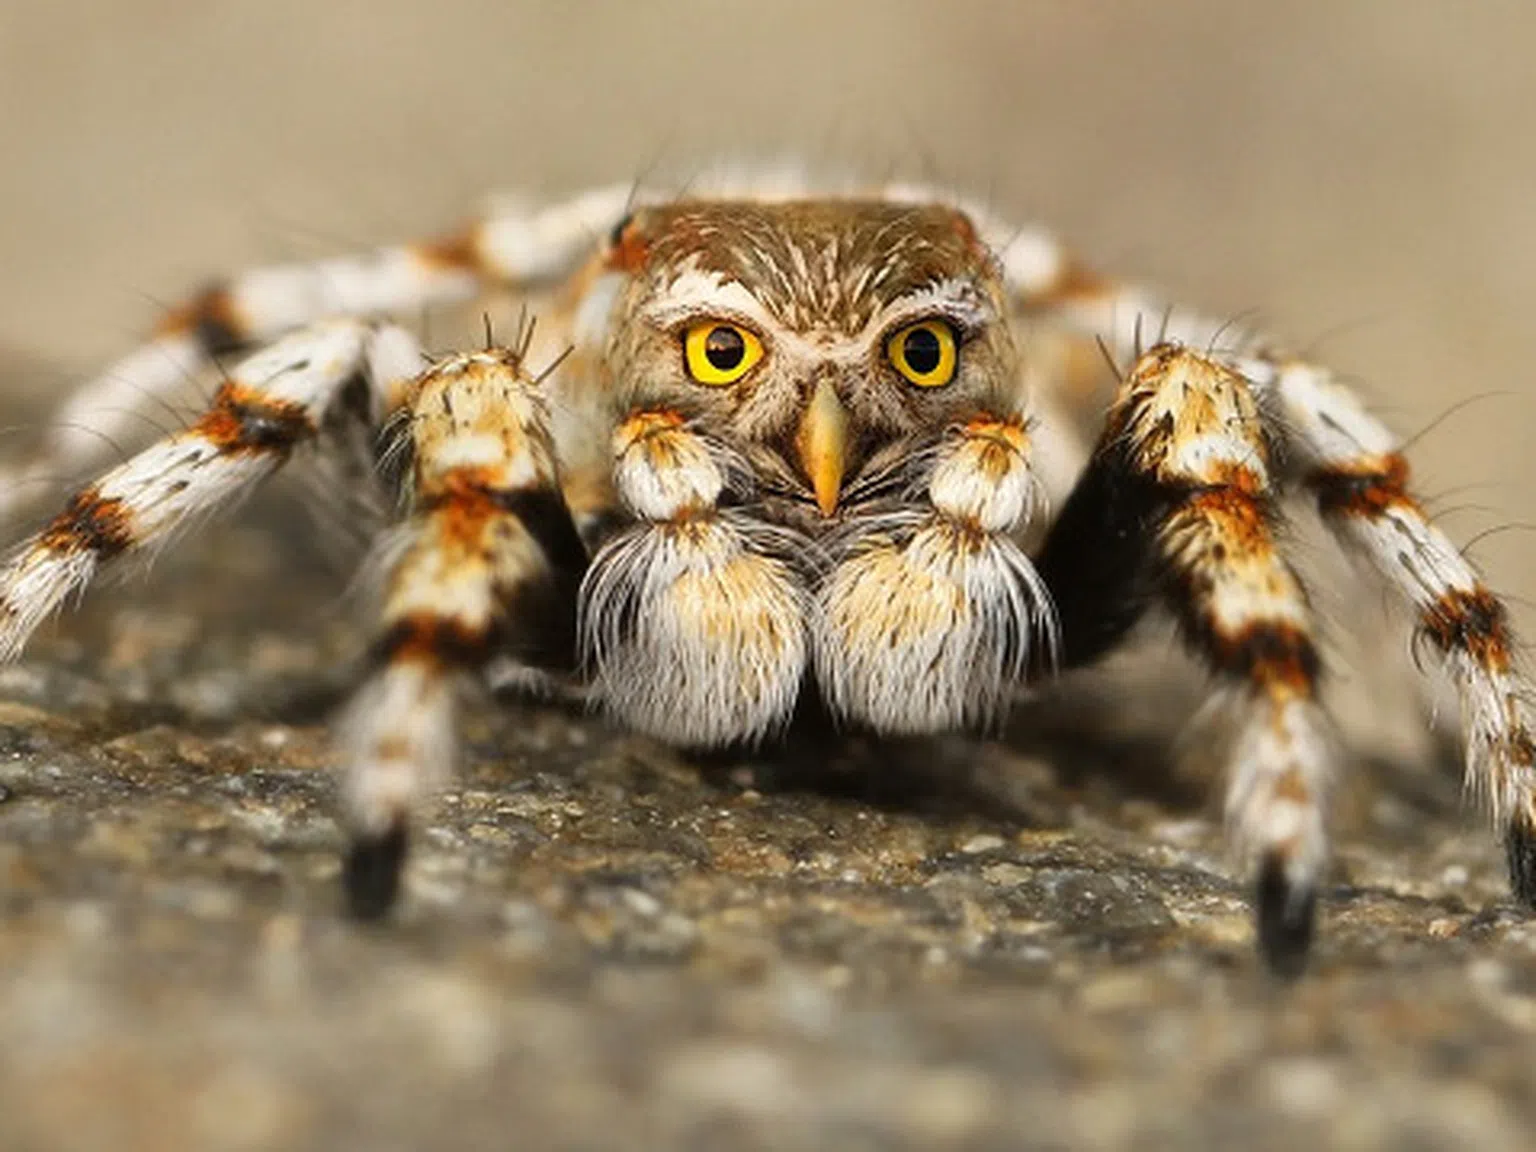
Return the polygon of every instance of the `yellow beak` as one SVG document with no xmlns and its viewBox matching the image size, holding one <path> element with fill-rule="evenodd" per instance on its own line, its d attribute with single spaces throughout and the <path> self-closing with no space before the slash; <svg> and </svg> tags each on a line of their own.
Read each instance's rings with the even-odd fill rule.
<svg viewBox="0 0 1536 1152">
<path fill-rule="evenodd" d="M 824 517 L 830 517 L 836 510 L 847 465 L 848 417 L 830 382 L 823 380 L 817 386 L 801 421 L 796 438 L 796 445 L 804 475 L 811 483 L 818 505 Z"/>
</svg>

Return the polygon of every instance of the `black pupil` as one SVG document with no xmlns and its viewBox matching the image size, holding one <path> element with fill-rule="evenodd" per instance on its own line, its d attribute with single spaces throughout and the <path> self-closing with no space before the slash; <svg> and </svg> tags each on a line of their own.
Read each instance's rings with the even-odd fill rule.
<svg viewBox="0 0 1536 1152">
<path fill-rule="evenodd" d="M 745 356 L 746 346 L 742 335 L 734 329 L 722 326 L 712 329 L 706 337 L 704 348 L 705 357 L 714 368 L 721 371 L 729 371 L 739 366 Z"/>
<path fill-rule="evenodd" d="M 912 331 L 906 336 L 903 348 L 905 358 L 910 369 L 920 375 L 930 374 L 938 368 L 941 360 L 941 347 L 939 338 L 931 329 L 920 328 Z"/>
</svg>

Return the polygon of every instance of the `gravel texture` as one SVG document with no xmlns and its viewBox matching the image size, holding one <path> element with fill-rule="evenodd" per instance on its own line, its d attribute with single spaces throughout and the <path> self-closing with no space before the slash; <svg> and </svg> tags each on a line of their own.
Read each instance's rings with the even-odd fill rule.
<svg viewBox="0 0 1536 1152">
<path fill-rule="evenodd" d="M 0 1035 L 0 1147 L 145 1149 L 1191 1147 L 1520 1147 L 1535 1085 L 1536 933 L 1506 902 L 1497 851 L 1461 810 L 1450 773 L 1369 767 L 1341 805 L 1346 831 L 1313 971 L 1293 987 L 1268 980 L 1257 967 L 1244 893 L 1229 879 L 1202 786 L 1176 772 L 1154 730 L 1183 699 L 1167 687 L 1102 710 L 1114 677 L 1028 705 L 999 738 L 883 747 L 811 732 L 769 757 L 692 760 L 563 708 L 505 702 L 472 712 L 466 772 L 417 840 L 403 915 L 380 930 L 357 930 L 338 917 L 338 855 L 325 727 L 358 653 L 340 577 L 296 546 L 294 502 L 278 494 L 159 565 L 152 584 L 98 594 L 0 676 Z"/>
</svg>

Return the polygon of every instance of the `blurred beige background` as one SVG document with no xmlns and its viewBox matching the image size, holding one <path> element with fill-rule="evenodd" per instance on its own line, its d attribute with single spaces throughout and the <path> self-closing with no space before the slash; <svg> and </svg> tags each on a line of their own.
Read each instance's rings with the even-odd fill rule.
<svg viewBox="0 0 1536 1152">
<path fill-rule="evenodd" d="M 1499 523 L 1536 517 L 1536 455 L 1525 446 L 1536 412 L 1526 324 L 1536 299 L 1535 19 L 1525 3 L 1370 0 L 1235 5 L 1228 2 L 687 2 L 300 0 L 200 4 L 185 0 L 6 0 L 0 13 L 0 349 L 38 365 L 37 388 L 58 389 L 132 342 L 156 308 L 211 274 L 253 261 L 310 256 L 447 225 L 496 186 L 551 192 L 654 170 L 682 174 L 716 156 L 800 155 L 815 163 L 948 180 L 980 193 L 1019 218 L 1044 217 L 1101 265 L 1148 280 L 1221 313 L 1259 312 L 1272 326 L 1351 373 L 1397 427 L 1412 435 L 1467 396 L 1496 393 L 1451 416 L 1414 447 L 1426 491 L 1464 508 L 1447 521 L 1458 540 Z M 1536 595 L 1530 540 L 1509 531 L 1478 544 L 1477 553 L 1504 589 Z"/>
</svg>

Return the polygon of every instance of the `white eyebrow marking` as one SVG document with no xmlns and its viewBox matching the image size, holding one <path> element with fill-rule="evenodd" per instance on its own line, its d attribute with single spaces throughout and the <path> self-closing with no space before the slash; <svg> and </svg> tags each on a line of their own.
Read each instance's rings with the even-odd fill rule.
<svg viewBox="0 0 1536 1152">
<path fill-rule="evenodd" d="M 689 269 L 678 274 L 643 310 L 644 318 L 661 327 L 668 327 L 691 316 L 715 312 L 737 316 L 763 329 L 777 327 L 776 322 L 755 296 L 741 283 L 716 273 Z"/>
<path fill-rule="evenodd" d="M 995 317 L 995 311 L 973 282 L 965 279 L 950 277 L 905 295 L 893 301 L 874 316 L 867 327 L 884 327 L 904 317 L 918 318 L 924 315 L 938 314 L 956 321 L 963 325 L 978 325 Z"/>
</svg>

